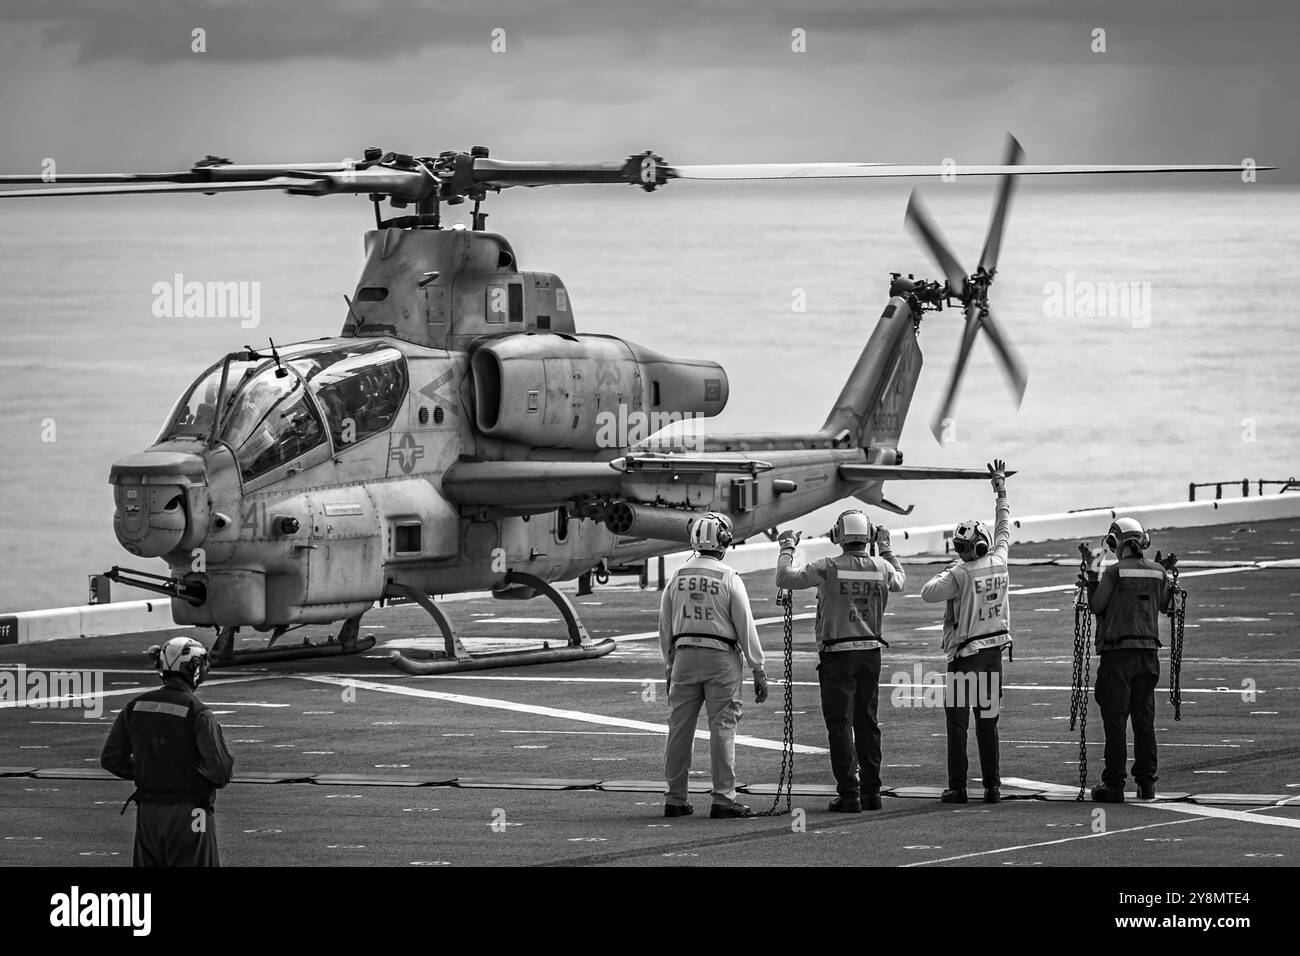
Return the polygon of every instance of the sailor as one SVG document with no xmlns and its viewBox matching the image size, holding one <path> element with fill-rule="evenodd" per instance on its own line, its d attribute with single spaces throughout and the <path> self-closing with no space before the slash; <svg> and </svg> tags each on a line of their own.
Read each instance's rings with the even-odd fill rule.
<svg viewBox="0 0 1300 956">
<path fill-rule="evenodd" d="M 838 794 L 829 804 L 829 811 L 849 813 L 880 809 L 881 735 L 877 715 L 882 646 L 888 646 L 883 637 L 883 617 L 890 591 L 902 591 L 907 577 L 892 551 L 888 530 L 875 528 L 863 511 L 843 511 L 828 537 L 842 549 L 840 554 L 826 557 L 795 570 L 793 563 L 799 532 L 782 532 L 775 580 L 778 588 L 818 588 L 818 600 L 815 633 L 820 662 L 818 668 L 822 711 L 827 730 L 831 763 Z M 874 538 L 881 556 L 869 555 L 868 546 Z"/>
<path fill-rule="evenodd" d="M 100 765 L 117 776 L 134 781 L 136 789 L 128 801 L 138 803 L 133 861 L 135 867 L 219 867 L 214 810 L 215 790 L 224 787 L 231 779 L 234 761 L 225 744 L 220 724 L 193 692 L 209 672 L 208 650 L 195 640 L 179 636 L 149 650 L 164 686 L 129 701 L 115 720 L 102 752 Z"/>
<path fill-rule="evenodd" d="M 975 731 L 985 803 L 997 803 L 1001 800 L 998 725 L 1002 684 L 1002 652 L 1010 644 L 1008 587 L 1009 583 L 1008 558 L 1010 539 L 1009 507 L 1005 487 L 1005 462 L 996 460 L 988 466 L 995 495 L 995 528 L 993 534 L 981 520 L 964 520 L 956 526 L 951 540 L 959 559 L 931 579 L 920 589 L 923 601 L 931 603 L 946 602 L 942 645 L 947 661 L 944 702 L 947 743 L 948 786 L 940 796 L 945 803 L 966 803 L 968 770 L 967 739 L 971 709 L 975 709 Z"/>
<path fill-rule="evenodd" d="M 1154 800 L 1157 777 L 1157 744 L 1154 724 L 1155 692 L 1160 672 L 1158 655 L 1160 615 L 1168 612 L 1173 593 L 1170 575 L 1178 560 L 1175 554 L 1150 560 L 1144 556 L 1152 541 L 1139 522 L 1132 518 L 1119 518 L 1112 523 L 1104 542 L 1119 560 L 1101 572 L 1103 552 L 1088 548 L 1087 590 L 1091 612 L 1097 617 L 1096 642 L 1099 660 L 1094 696 L 1101 712 L 1105 734 L 1104 767 L 1101 784 L 1090 790 L 1093 801 L 1123 803 L 1127 757 L 1127 723 L 1132 723 L 1134 747 L 1133 775 L 1139 800 Z"/>
<path fill-rule="evenodd" d="M 724 551 L 733 541 L 732 523 L 727 516 L 712 511 L 691 522 L 688 536 L 695 554 L 675 573 L 664 590 L 659 619 L 660 651 L 665 664 L 671 710 L 665 756 L 667 788 L 664 817 L 690 816 L 694 811 L 688 800 L 688 777 L 699 710 L 703 704 L 708 719 L 713 790 L 710 818 L 749 817 L 753 811 L 736 800 L 735 733 L 741 714 L 742 659 L 752 672 L 756 703 L 762 703 L 769 697 L 764 658 L 741 575 L 723 562 Z"/>
</svg>

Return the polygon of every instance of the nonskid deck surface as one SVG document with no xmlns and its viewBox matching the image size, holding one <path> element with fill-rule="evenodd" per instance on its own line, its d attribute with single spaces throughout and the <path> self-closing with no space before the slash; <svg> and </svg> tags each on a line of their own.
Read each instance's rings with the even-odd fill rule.
<svg viewBox="0 0 1300 956">
<path fill-rule="evenodd" d="M 662 742 L 668 710 L 654 633 L 659 594 L 613 585 L 574 600 L 593 638 L 615 637 L 618 649 L 600 660 L 436 677 L 399 674 L 385 659 L 392 647 L 441 647 L 424 612 L 408 607 L 371 612 L 362 623 L 380 642 L 368 655 L 218 670 L 201 692 L 225 727 L 240 777 L 219 797 L 218 830 L 226 864 L 532 865 L 537 864 L 1230 865 L 1300 863 L 1300 747 L 1294 740 L 1300 709 L 1300 568 L 1300 519 L 1157 533 L 1155 544 L 1181 554 L 1189 597 L 1182 720 L 1175 723 L 1167 698 L 1167 651 L 1157 701 L 1162 793 L 1196 798 L 1105 807 L 1070 800 L 1078 781 L 1078 736 L 1068 731 L 1074 543 L 1017 546 L 1012 558 L 1065 561 L 1012 568 L 1015 662 L 1008 665 L 1001 723 L 1004 790 L 1024 797 L 993 806 L 948 806 L 933 799 L 945 779 L 943 711 L 912 700 L 917 675 L 941 670 L 940 607 L 919 601 L 919 587 L 942 564 L 908 563 L 908 591 L 891 597 L 880 703 L 887 795 L 882 812 L 838 816 L 824 809 L 832 786 L 811 649 L 796 651 L 794 676 L 797 815 L 755 820 L 708 820 L 707 745 L 696 746 L 694 818 L 662 818 Z M 156 685 L 140 652 L 157 633 L 2 648 L 0 669 L 102 670 L 102 716 L 75 707 L 39 708 L 0 702 L 0 775 L 0 802 L 0 864 L 121 865 L 129 862 L 133 814 L 117 814 L 131 787 L 124 782 L 92 778 L 108 723 L 125 700 Z M 562 621 L 550 603 L 475 599 L 445 605 L 470 650 L 564 641 Z M 781 757 L 781 687 L 766 705 L 754 705 L 748 689 L 737 751 L 740 780 L 762 791 L 777 780 Z M 772 677 L 780 676 L 781 625 L 770 572 L 745 575 Z M 1089 780 L 1100 779 L 1101 717 L 1092 704 L 1088 724 Z M 796 636 L 810 636 L 813 593 L 796 594 Z M 741 797 L 756 809 L 771 806 L 770 794 Z M 972 734 L 972 774 L 979 774 Z"/>
</svg>

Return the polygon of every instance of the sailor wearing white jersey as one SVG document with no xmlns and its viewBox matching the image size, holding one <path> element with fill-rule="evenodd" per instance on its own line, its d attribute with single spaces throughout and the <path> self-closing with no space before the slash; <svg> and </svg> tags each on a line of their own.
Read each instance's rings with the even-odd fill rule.
<svg viewBox="0 0 1300 956">
<path fill-rule="evenodd" d="M 763 655 L 744 584 L 739 574 L 722 561 L 723 553 L 732 542 L 732 524 L 726 516 L 712 511 L 691 523 L 690 540 L 696 554 L 677 570 L 665 588 L 661 604 L 659 630 L 661 656 L 665 662 L 671 711 L 665 757 L 667 792 L 664 813 L 668 818 L 693 814 L 688 798 L 688 779 L 696 725 L 701 705 L 707 710 L 713 786 L 711 818 L 747 817 L 751 809 L 736 801 L 735 732 L 741 713 L 742 659 L 752 669 L 756 703 L 763 703 L 768 695 Z"/>
<path fill-rule="evenodd" d="M 831 763 L 839 795 L 829 803 L 830 811 L 856 813 L 864 809 L 880 809 L 881 736 L 877 715 L 881 661 L 880 647 L 888 645 L 883 636 L 883 618 L 889 591 L 902 591 L 907 577 L 892 552 L 889 534 L 885 528 L 874 529 L 866 514 L 856 510 L 842 513 L 830 533 L 832 542 L 841 546 L 841 554 L 815 561 L 798 570 L 792 566 L 799 532 L 782 533 L 775 581 L 778 587 L 796 589 L 818 587 L 818 604 L 815 633 L 820 662 L 818 670 L 823 715 L 827 728 Z M 879 547 L 880 557 L 869 555 L 867 546 L 874 539 Z"/>
<path fill-rule="evenodd" d="M 996 498 L 995 530 L 991 536 L 983 522 L 972 520 L 958 523 L 951 541 L 960 559 L 932 578 L 921 588 L 921 598 L 929 603 L 946 602 L 943 642 L 949 676 L 945 684 L 945 712 L 947 735 L 948 787 L 940 798 L 947 803 L 967 803 L 967 734 L 971 707 L 976 711 L 976 737 L 986 804 L 1000 802 L 999 738 L 997 725 L 1002 683 L 1002 649 L 1011 643 L 1008 593 L 1009 575 L 1007 562 L 1010 539 L 1009 507 L 1005 487 L 1005 462 L 997 460 L 988 466 Z"/>
</svg>

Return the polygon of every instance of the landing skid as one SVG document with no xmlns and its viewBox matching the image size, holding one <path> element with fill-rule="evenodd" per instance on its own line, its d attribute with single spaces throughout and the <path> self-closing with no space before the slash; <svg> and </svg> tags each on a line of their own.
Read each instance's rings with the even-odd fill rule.
<svg viewBox="0 0 1300 956">
<path fill-rule="evenodd" d="M 361 653 L 373 647 L 376 641 L 372 636 L 359 637 L 359 622 L 362 617 L 358 616 L 344 621 L 338 635 L 320 643 L 312 643 L 305 639 L 301 644 L 276 646 L 276 642 L 287 632 L 288 628 L 275 628 L 266 648 L 235 651 L 234 644 L 238 628 L 232 627 L 221 627 L 210 652 L 212 666 L 222 667 L 253 663 L 262 663 Z"/>
<path fill-rule="evenodd" d="M 509 571 L 505 584 L 523 586 L 549 598 L 563 616 L 569 634 L 565 647 L 552 647 L 546 642 L 542 647 L 516 651 L 491 652 L 471 655 L 459 640 L 449 620 L 427 595 L 404 585 L 390 583 L 388 591 L 415 601 L 428 612 L 438 626 L 444 640 L 445 650 L 428 656 L 410 656 L 394 650 L 391 660 L 397 668 L 409 674 L 428 675 L 588 659 L 603 656 L 615 649 L 615 642 L 607 638 L 593 644 L 568 597 L 547 582 L 525 572 Z"/>
</svg>

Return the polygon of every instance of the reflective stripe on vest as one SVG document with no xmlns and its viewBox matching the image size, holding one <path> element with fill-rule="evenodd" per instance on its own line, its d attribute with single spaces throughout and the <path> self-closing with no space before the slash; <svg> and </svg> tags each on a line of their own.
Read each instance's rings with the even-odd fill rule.
<svg viewBox="0 0 1300 956">
<path fill-rule="evenodd" d="M 698 567 L 689 565 L 678 570 L 669 585 L 673 631 L 672 644 L 685 640 L 685 646 L 710 646 L 722 649 L 738 649 L 739 642 L 731 616 L 731 592 L 726 580 L 726 570 L 719 568 Z M 698 644 L 696 639 L 705 639 L 709 644 Z"/>
<path fill-rule="evenodd" d="M 852 649 L 841 645 L 864 643 L 883 644 L 881 637 L 883 613 L 888 599 L 887 574 L 867 555 L 841 554 L 831 560 L 825 586 L 819 590 L 819 600 L 816 635 L 819 646 L 824 648 L 838 646 L 840 650 Z"/>
<path fill-rule="evenodd" d="M 1118 568 L 1118 576 L 1121 578 L 1149 578 L 1159 580 L 1163 580 L 1165 576 L 1165 572 L 1153 569 L 1137 568 Z"/>
<path fill-rule="evenodd" d="M 1166 573 L 1159 567 L 1130 567 L 1116 566 L 1117 579 L 1104 614 L 1104 636 L 1098 649 L 1116 649 L 1126 645 L 1152 649 L 1160 646 L 1159 633 L 1160 599 Z"/>
<path fill-rule="evenodd" d="M 185 706 L 158 701 L 140 700 L 136 704 L 134 709 L 136 713 L 157 713 L 182 718 L 188 717 L 189 709 Z"/>
</svg>

